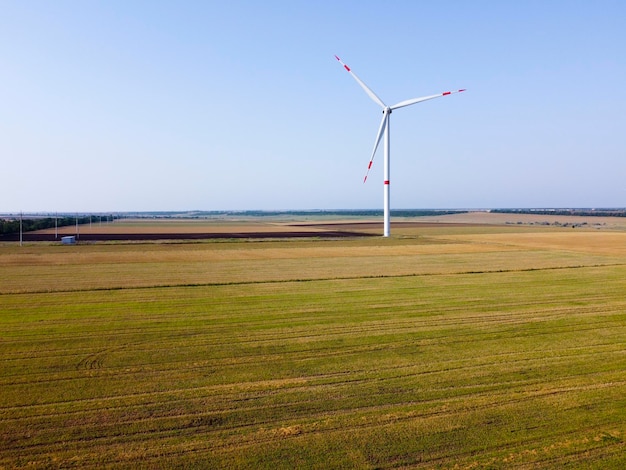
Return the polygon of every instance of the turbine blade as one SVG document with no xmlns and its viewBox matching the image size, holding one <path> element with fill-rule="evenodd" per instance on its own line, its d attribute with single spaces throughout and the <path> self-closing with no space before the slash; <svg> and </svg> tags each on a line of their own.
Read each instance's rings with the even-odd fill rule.
<svg viewBox="0 0 626 470">
<path fill-rule="evenodd" d="M 357 82 L 361 86 L 371 99 L 383 108 L 388 107 L 384 103 L 365 83 L 359 79 L 357 75 L 352 72 L 350 68 L 337 56 L 335 54 L 335 57 L 339 62 L 352 76 Z"/>
<path fill-rule="evenodd" d="M 388 117 L 388 113 L 384 112 L 382 121 L 381 122 L 375 142 L 374 148 L 370 159 L 365 177 L 363 183 L 365 183 L 367 179 L 370 170 L 372 166 L 375 155 L 379 144 L 385 129 L 386 129 Z"/>
<path fill-rule="evenodd" d="M 467 90 L 464 89 L 453 91 L 448 91 L 446 92 L 414 99 L 405 100 L 390 107 L 391 110 L 393 110 L 414 104 L 428 100 L 440 97 L 447 96 L 452 94 L 462 92 Z"/>
</svg>

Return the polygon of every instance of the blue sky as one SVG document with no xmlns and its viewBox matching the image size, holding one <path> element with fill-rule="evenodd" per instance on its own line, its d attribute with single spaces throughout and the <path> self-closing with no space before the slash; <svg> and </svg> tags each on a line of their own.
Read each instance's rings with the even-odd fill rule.
<svg viewBox="0 0 626 470">
<path fill-rule="evenodd" d="M 381 116 L 379 109 L 333 58 L 337 54 L 388 104 L 452 89 L 467 88 L 467 92 L 397 110 L 391 120 L 391 208 L 626 207 L 626 3 L 622 1 L 341 1 L 337 2 L 283 1 L 70 1 L 0 0 L 0 212 L 32 211 L 265 210 L 383 208 L 382 148 L 377 155 L 366 185 L 362 182 Z"/>
</svg>

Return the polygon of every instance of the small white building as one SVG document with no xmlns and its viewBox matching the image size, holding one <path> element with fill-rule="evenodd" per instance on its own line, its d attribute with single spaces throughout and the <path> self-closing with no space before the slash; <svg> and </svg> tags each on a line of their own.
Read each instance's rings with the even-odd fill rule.
<svg viewBox="0 0 626 470">
<path fill-rule="evenodd" d="M 61 243 L 64 244 L 75 244 L 76 242 L 76 237 L 74 236 L 63 236 L 61 239 Z"/>
</svg>

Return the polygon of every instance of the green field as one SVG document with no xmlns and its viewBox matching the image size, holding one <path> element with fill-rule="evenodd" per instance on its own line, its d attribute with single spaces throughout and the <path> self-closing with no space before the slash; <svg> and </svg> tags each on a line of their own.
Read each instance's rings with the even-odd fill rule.
<svg viewBox="0 0 626 470">
<path fill-rule="evenodd" d="M 0 245 L 0 468 L 616 468 L 626 468 L 626 232 L 528 227 L 466 227 L 400 230 L 392 239 L 230 241 L 170 244 Z"/>
</svg>

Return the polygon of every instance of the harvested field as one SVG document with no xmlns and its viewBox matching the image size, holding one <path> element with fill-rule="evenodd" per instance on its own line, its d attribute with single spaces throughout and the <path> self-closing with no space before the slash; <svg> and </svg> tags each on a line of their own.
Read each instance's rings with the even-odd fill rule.
<svg viewBox="0 0 626 470">
<path fill-rule="evenodd" d="M 497 213 L 493 212 L 468 212 L 466 213 L 453 214 L 442 216 L 433 216 L 419 217 L 423 221 L 474 224 L 489 224 L 493 225 L 512 224 L 539 224 L 546 223 L 551 224 L 556 223 L 573 225 L 586 223 L 591 226 L 603 226 L 606 228 L 626 229 L 626 217 L 581 216 L 559 215 L 531 214 Z"/>
<path fill-rule="evenodd" d="M 380 237 L 231 239 L 170 243 L 92 243 L 68 246 L 46 243 L 0 243 L 0 468 L 428 468 L 623 468 L 626 463 L 626 231 L 453 223 L 449 225 L 396 225 L 398 235 L 386 240 Z M 350 222 L 315 229 L 362 232 L 370 229 Z M 265 228 L 245 224 L 250 233 L 265 233 Z M 303 230 L 279 225 L 274 231 Z"/>
</svg>

